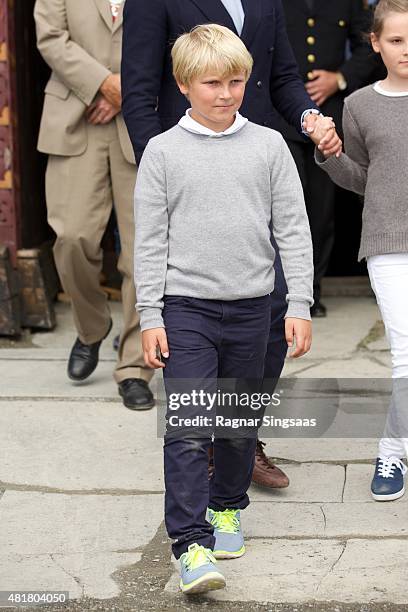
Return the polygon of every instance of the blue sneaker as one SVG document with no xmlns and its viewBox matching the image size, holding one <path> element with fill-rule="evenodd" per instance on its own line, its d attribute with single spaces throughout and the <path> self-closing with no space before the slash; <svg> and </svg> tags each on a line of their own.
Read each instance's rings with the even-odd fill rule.
<svg viewBox="0 0 408 612">
<path fill-rule="evenodd" d="M 371 485 L 371 489 L 372 497 L 377 501 L 389 501 L 397 499 L 404 495 L 405 490 L 404 483 L 404 478 L 407 468 L 401 460 L 395 457 L 390 458 L 377 458 L 375 473 Z"/>
<path fill-rule="evenodd" d="M 214 511 L 208 508 L 208 513 L 209 521 L 214 527 L 215 544 L 213 554 L 216 559 L 228 559 L 241 557 L 245 552 L 244 538 L 241 530 L 240 519 L 240 510 L 229 509 L 222 511 Z"/>
<path fill-rule="evenodd" d="M 211 550 L 193 542 L 188 548 L 188 551 L 180 556 L 181 572 L 180 588 L 182 592 L 187 594 L 202 593 L 212 590 L 224 588 L 226 584 L 225 578 L 216 566 L 216 560 Z"/>
</svg>

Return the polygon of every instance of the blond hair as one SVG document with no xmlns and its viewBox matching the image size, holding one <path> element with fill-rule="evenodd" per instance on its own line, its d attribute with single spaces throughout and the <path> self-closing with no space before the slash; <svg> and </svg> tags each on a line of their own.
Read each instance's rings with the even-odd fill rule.
<svg viewBox="0 0 408 612">
<path fill-rule="evenodd" d="M 226 27 L 216 24 L 207 24 L 194 27 L 191 31 L 180 36 L 176 41 L 172 49 L 173 74 L 177 82 L 185 85 L 190 83 L 195 78 L 211 72 L 215 73 L 222 78 L 235 74 L 243 72 L 247 81 L 251 74 L 253 63 L 252 57 L 239 37 Z"/>
<path fill-rule="evenodd" d="M 393 12 L 404 13 L 408 13 L 408 0 L 380 0 L 375 9 L 374 14 L 373 22 L 371 30 L 376 36 L 377 38 L 381 35 L 383 28 L 385 19 L 389 13 Z"/>
</svg>

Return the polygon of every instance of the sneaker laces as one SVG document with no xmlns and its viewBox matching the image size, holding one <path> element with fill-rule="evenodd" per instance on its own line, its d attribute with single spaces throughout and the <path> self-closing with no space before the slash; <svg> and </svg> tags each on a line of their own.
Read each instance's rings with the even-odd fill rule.
<svg viewBox="0 0 408 612">
<path fill-rule="evenodd" d="M 237 517 L 238 510 L 228 509 L 223 511 L 211 511 L 210 520 L 211 524 L 220 532 L 227 533 L 237 533 L 239 530 L 239 520 Z"/>
<path fill-rule="evenodd" d="M 216 560 L 212 553 L 210 549 L 204 547 L 196 543 L 194 543 L 188 546 L 188 551 L 181 556 L 181 560 L 185 565 L 188 571 L 196 569 L 199 567 L 208 563 L 216 563 Z"/>
<path fill-rule="evenodd" d="M 403 476 L 407 472 L 407 468 L 403 462 L 400 459 L 392 457 L 394 458 L 379 458 L 378 472 L 381 477 L 386 478 L 394 478 L 394 471 L 397 466 L 401 470 Z"/>
</svg>

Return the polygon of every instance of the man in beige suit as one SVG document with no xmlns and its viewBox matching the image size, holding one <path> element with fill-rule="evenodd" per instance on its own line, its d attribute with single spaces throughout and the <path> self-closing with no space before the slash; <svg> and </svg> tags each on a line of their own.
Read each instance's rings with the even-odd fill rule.
<svg viewBox="0 0 408 612">
<path fill-rule="evenodd" d="M 101 242 L 114 202 L 122 248 L 118 266 L 123 277 L 122 294 L 124 320 L 115 375 L 125 406 L 136 410 L 153 407 L 153 397 L 148 385 L 153 373 L 144 363 L 138 314 L 135 310 L 135 290 L 133 280 L 133 193 L 136 175 L 135 159 L 121 112 L 120 68 L 122 35 L 122 0 L 37 0 L 34 9 L 38 49 L 53 71 L 45 89 L 45 99 L 37 149 L 49 155 L 46 177 L 46 192 L 48 219 L 57 236 L 54 251 L 56 264 L 64 289 L 71 297 L 73 316 L 78 335 L 68 360 L 68 376 L 74 380 L 85 380 L 97 367 L 100 344 L 109 332 L 112 324 L 106 298 L 99 284 L 102 261 Z"/>
</svg>

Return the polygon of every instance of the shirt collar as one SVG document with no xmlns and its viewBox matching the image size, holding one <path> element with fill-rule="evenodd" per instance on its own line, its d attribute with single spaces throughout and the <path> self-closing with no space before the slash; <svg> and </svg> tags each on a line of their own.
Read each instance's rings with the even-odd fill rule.
<svg viewBox="0 0 408 612">
<path fill-rule="evenodd" d="M 234 133 L 240 130 L 248 121 L 248 119 L 244 117 L 237 111 L 235 115 L 235 119 L 233 124 L 223 132 L 216 132 L 204 126 L 192 118 L 190 114 L 191 108 L 189 108 L 178 123 L 181 127 L 190 132 L 197 134 L 206 135 L 212 137 L 223 137 Z"/>
<path fill-rule="evenodd" d="M 404 97 L 408 96 L 408 92 L 406 91 L 399 92 L 386 90 L 382 87 L 382 83 L 381 81 L 377 81 L 373 86 L 374 90 L 383 95 L 391 97 Z"/>
</svg>

